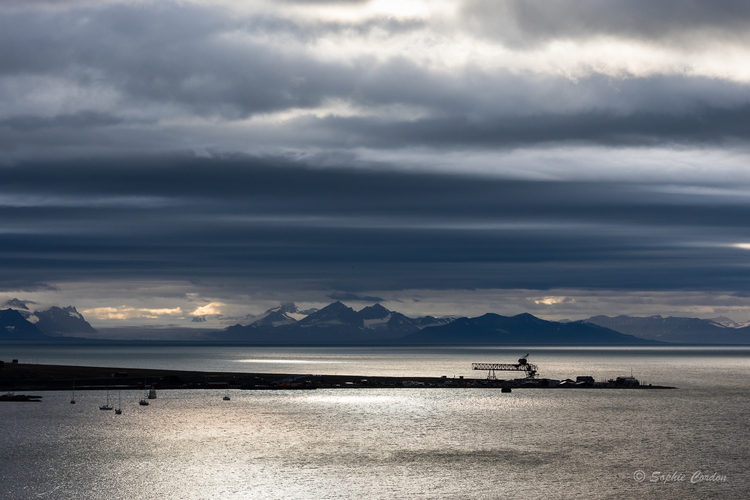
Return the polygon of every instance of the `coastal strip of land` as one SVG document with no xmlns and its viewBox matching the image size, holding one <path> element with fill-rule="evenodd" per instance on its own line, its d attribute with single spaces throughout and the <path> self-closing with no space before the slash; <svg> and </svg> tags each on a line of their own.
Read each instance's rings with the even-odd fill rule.
<svg viewBox="0 0 750 500">
<path fill-rule="evenodd" d="M 164 389 L 203 389 L 296 390 L 331 388 L 393 388 L 414 387 L 437 388 L 589 388 L 638 389 L 673 389 L 673 387 L 645 385 L 625 385 L 594 383 L 568 383 L 552 385 L 548 379 L 535 379 L 491 380 L 484 378 L 403 376 L 399 377 L 278 373 L 212 372 L 135 368 L 122 368 L 12 363 L 4 362 L 0 368 L 0 391 L 39 391 L 141 389 L 147 388 Z"/>
</svg>

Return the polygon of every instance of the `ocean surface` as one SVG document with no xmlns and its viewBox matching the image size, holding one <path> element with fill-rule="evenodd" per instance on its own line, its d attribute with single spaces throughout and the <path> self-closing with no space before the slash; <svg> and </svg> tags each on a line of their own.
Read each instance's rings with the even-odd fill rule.
<svg viewBox="0 0 750 500">
<path fill-rule="evenodd" d="M 105 392 L 76 392 L 77 405 L 69 405 L 70 392 L 41 392 L 43 403 L 0 403 L 0 499 L 204 499 L 447 498 L 452 499 L 555 498 L 750 498 L 750 347 L 539 348 L 455 347 L 260 347 L 234 345 L 157 344 L 153 345 L 42 345 L 0 344 L 0 359 L 31 363 L 221 371 L 412 376 L 483 377 L 484 373 L 471 371 L 472 362 L 512 363 L 528 352 L 541 377 L 564 379 L 588 374 L 599 380 L 631 374 L 646 384 L 677 386 L 676 390 L 551 390 L 517 389 L 508 395 L 492 389 L 377 389 L 294 391 L 161 390 L 150 406 L 139 407 L 140 390 L 109 394 L 116 407 L 121 397 L 123 415 L 98 410 Z"/>
</svg>

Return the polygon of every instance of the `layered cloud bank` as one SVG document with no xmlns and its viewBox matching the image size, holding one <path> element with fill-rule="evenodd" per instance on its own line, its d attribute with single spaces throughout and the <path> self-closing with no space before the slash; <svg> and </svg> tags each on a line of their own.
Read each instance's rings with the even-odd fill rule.
<svg viewBox="0 0 750 500">
<path fill-rule="evenodd" d="M 618 297 L 684 294 L 692 303 L 670 298 L 665 311 L 646 301 L 643 313 L 667 313 L 690 308 L 750 318 L 748 289 L 750 85 L 750 9 L 745 2 L 639 1 L 615 4 L 603 1 L 329 2 L 73 1 L 5 2 L 0 7 L 0 103 L 0 292 L 40 301 L 81 304 L 105 318 L 188 321 L 255 301 L 260 312 L 272 302 L 292 300 L 315 305 L 337 298 L 403 300 L 418 314 L 455 314 L 481 297 L 478 309 L 511 314 L 539 306 L 552 315 L 614 313 Z M 599 311 L 572 305 L 598 294 L 607 295 Z M 579 297 L 558 301 L 543 297 Z"/>
<path fill-rule="evenodd" d="M 748 8 L 741 2 L 629 2 L 622 5 L 596 0 L 586 2 L 549 1 L 459 2 L 210 2 L 12 2 L 1 8 L 0 29 L 3 150 L 4 162 L 27 158 L 182 151 L 204 154 L 224 153 L 330 155 L 347 152 L 352 160 L 388 158 L 387 151 L 408 149 L 412 166 L 396 160 L 394 167 L 417 166 L 430 169 L 438 150 L 500 151 L 554 147 L 589 150 L 591 162 L 611 148 L 646 147 L 652 151 L 631 151 L 623 158 L 657 157 L 664 147 L 724 149 L 729 142 L 741 150 L 748 135 L 750 69 L 744 63 L 750 55 Z M 494 170 L 476 159 L 449 166 L 486 172 Z M 556 177 L 579 176 L 574 159 Z"/>
</svg>

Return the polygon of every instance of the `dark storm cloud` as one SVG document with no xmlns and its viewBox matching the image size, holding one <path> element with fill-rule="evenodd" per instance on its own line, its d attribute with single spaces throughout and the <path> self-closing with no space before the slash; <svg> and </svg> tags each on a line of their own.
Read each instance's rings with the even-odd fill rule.
<svg viewBox="0 0 750 500">
<path fill-rule="evenodd" d="M 748 284 L 747 251 L 725 245 L 749 240 L 750 196 L 733 185 L 728 194 L 698 195 L 678 190 L 633 184 L 514 181 L 449 175 L 409 174 L 379 170 L 316 169 L 282 158 L 175 158 L 131 159 L 102 166 L 99 161 L 25 165 L 3 169 L 3 176 L 11 181 L 0 189 L 0 243 L 4 282 L 52 282 L 105 279 L 203 280 L 208 279 L 305 282 L 308 287 L 361 294 L 365 290 L 413 288 L 503 288 L 606 287 L 610 289 L 745 289 Z M 85 200 L 108 198 L 131 200 L 158 198 L 169 202 L 96 206 Z M 66 206 L 34 205 L 33 200 L 66 199 Z M 1 203 L 10 194 L 27 203 Z"/>
<path fill-rule="evenodd" d="M 351 219 L 357 225 L 410 227 L 410 220 L 435 221 L 439 224 L 481 222 L 529 222 L 537 220 L 559 222 L 606 223 L 616 218 L 619 223 L 668 225 L 684 223 L 712 226 L 719 220 L 730 225 L 740 224 L 746 216 L 743 191 L 712 195 L 690 194 L 690 185 L 682 191 L 632 183 L 542 182 L 489 179 L 471 176 L 406 173 L 383 169 L 384 165 L 372 165 L 372 169 L 354 170 L 344 168 L 308 168 L 304 162 L 281 157 L 254 157 L 235 155 L 215 158 L 200 158 L 185 156 L 135 157 L 119 160 L 99 159 L 21 164 L 0 170 L 5 178 L 0 194 L 0 204 L 16 212 L 14 217 L 20 227 L 33 221 L 37 214 L 78 221 L 89 216 L 94 224 L 104 212 L 110 217 L 124 216 L 126 220 L 134 214 L 152 211 L 201 223 L 201 217 L 222 217 L 205 223 L 232 226 L 247 223 L 267 226 L 309 223 L 296 221 L 295 217 L 325 217 L 309 225 L 348 226 Z M 137 221 L 138 226 L 147 229 L 151 222 L 146 218 Z"/>
<path fill-rule="evenodd" d="M 463 16 L 474 26 L 479 26 L 483 34 L 498 38 L 513 46 L 531 46 L 556 39 L 580 39 L 601 36 L 618 37 L 672 44 L 704 44 L 708 35 L 715 41 L 747 41 L 750 28 L 750 4 L 741 0 L 721 0 L 709 2 L 698 0 L 635 0 L 624 2 L 614 2 L 606 0 L 508 0 L 500 2 L 491 0 L 469 0 L 464 7 Z"/>
</svg>

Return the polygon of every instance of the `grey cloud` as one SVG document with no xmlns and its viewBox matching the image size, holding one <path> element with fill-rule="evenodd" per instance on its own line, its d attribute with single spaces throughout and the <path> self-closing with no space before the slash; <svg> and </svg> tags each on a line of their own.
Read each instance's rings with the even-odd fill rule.
<svg viewBox="0 0 750 500">
<path fill-rule="evenodd" d="M 8 300 L 4 303 L 2 307 L 12 307 L 20 309 L 29 310 L 27 304 L 36 304 L 36 302 L 25 300 L 27 301 L 22 301 L 16 298 Z"/>
<path fill-rule="evenodd" d="M 402 104 L 420 107 L 430 112 L 419 118 L 396 116 L 306 116 L 286 121 L 283 126 L 269 125 L 265 138 L 282 144 L 286 141 L 299 147 L 320 147 L 345 150 L 354 147 L 394 148 L 424 146 L 442 149 L 459 147 L 504 149 L 554 143 L 598 144 L 611 146 L 693 144 L 726 144 L 730 141 L 747 142 L 750 93 L 746 86 L 700 78 L 666 77 L 626 80 L 613 83 L 609 78 L 593 77 L 575 83 L 559 79 L 527 80 L 518 76 L 500 77 L 510 95 L 524 96 L 522 101 L 504 101 L 486 88 L 463 87 L 460 80 L 431 84 L 427 73 L 405 64 L 389 65 L 382 82 L 397 82 L 380 87 L 376 74 L 368 76 L 355 94 L 359 102 L 372 107 Z M 0 126 L 6 129 L 0 140 L 7 159 L 15 150 L 32 157 L 68 155 L 75 152 L 103 151 L 110 154 L 190 148 L 183 132 L 109 114 L 91 112 L 51 119 L 25 116 L 6 119 Z M 415 87 L 398 84 L 412 71 L 425 81 Z M 209 132 L 219 148 L 230 148 L 242 143 L 223 142 L 220 134 Z M 229 100 L 216 105 L 222 109 L 234 109 Z M 198 135 L 197 143 L 206 130 L 196 129 L 186 133 Z M 262 142 L 251 133 L 248 144 Z M 212 106 L 205 102 L 195 105 L 207 110 Z M 588 96 L 582 102 L 576 95 Z"/>
<path fill-rule="evenodd" d="M 346 137 L 340 142 L 387 148 L 415 145 L 435 147 L 453 147 L 460 145 L 502 148 L 553 142 L 595 143 L 615 146 L 636 144 L 651 145 L 678 143 L 722 143 L 729 139 L 747 140 L 750 93 L 747 86 L 713 79 L 678 76 L 661 76 L 615 80 L 597 74 L 575 82 L 561 78 L 497 74 L 487 82 L 478 76 L 431 84 L 429 75 L 414 68 L 397 68 L 392 64 L 383 67 L 382 81 L 391 83 L 362 85 L 369 90 L 363 100 L 387 104 L 386 99 L 422 106 L 433 111 L 429 116 L 400 120 L 383 117 L 351 116 L 304 117 L 297 120 L 296 129 L 330 130 L 331 137 Z M 399 87 L 399 83 L 411 72 L 413 88 Z M 483 83 L 473 86 L 475 79 Z M 501 91 L 492 90 L 495 84 Z"/>
<path fill-rule="evenodd" d="M 376 296 L 366 295 L 362 295 L 349 292 L 337 292 L 326 295 L 332 300 L 341 301 L 369 302 L 383 302 L 385 299 Z"/>
<path fill-rule="evenodd" d="M 72 79 L 84 89 L 106 85 L 133 99 L 179 104 L 199 114 L 241 118 L 254 114 L 292 107 L 310 107 L 319 105 L 325 98 L 352 94 L 360 68 L 345 64 L 316 61 L 300 46 L 292 50 L 284 44 L 255 40 L 257 36 L 291 37 L 304 44 L 324 33 L 353 30 L 362 33 L 377 29 L 396 32 L 421 26 L 419 22 L 373 19 L 357 24 L 312 22 L 305 24 L 270 16 L 256 16 L 238 19 L 215 9 L 166 2 L 158 5 L 134 6 L 117 5 L 60 12 L 31 12 L 9 13 L 0 20 L 0 43 L 5 49 L 0 54 L 0 74 L 7 76 L 34 74 Z"/>
<path fill-rule="evenodd" d="M 42 117 L 30 115 L 24 116 L 17 116 L 0 120 L 0 128 L 6 128 L 24 132 L 35 131 L 41 129 L 57 128 L 76 129 L 84 129 L 98 127 L 104 127 L 121 124 L 124 119 L 109 114 L 90 111 L 79 111 L 79 112 L 68 114 L 62 114 L 51 117 Z"/>
<path fill-rule="evenodd" d="M 7 275 L 4 279 L 0 279 L 0 291 L 25 292 L 56 291 L 61 291 L 58 286 L 39 281 L 21 272 L 13 272 L 13 276 Z"/>
<path fill-rule="evenodd" d="M 591 111 L 568 113 L 542 113 L 532 116 L 489 116 L 479 122 L 463 115 L 395 122 L 357 117 L 328 117 L 321 119 L 308 117 L 300 121 L 300 127 L 316 126 L 328 129 L 333 133 L 350 136 L 350 140 L 369 147 L 392 148 L 418 145 L 442 148 L 448 148 L 462 145 L 500 148 L 547 143 L 585 143 L 618 146 L 676 144 L 723 144 L 732 139 L 747 141 L 750 137 L 750 104 L 730 109 L 708 108 L 682 114 L 661 114 L 644 110 L 625 115 L 609 111 Z"/>
<path fill-rule="evenodd" d="M 636 0 L 625 2 L 612 2 L 605 0 L 510 0 L 500 2 L 489 0 L 469 0 L 464 4 L 463 17 L 471 26 L 480 30 L 482 34 L 503 40 L 508 45 L 518 47 L 528 47 L 558 39 L 564 40 L 590 38 L 601 36 L 615 36 L 683 46 L 704 44 L 708 35 L 714 40 L 747 43 L 750 30 L 750 4 L 741 0 L 722 0 L 711 2 L 696 0 Z"/>
<path fill-rule="evenodd" d="M 118 6 L 51 14 L 13 14 L 2 17 L 0 41 L 6 49 L 0 55 L 0 67 L 5 75 L 28 74 L 46 74 L 73 78 L 84 87 L 106 84 L 134 98 L 179 103 L 201 113 L 241 117 L 253 113 L 294 106 L 311 106 L 319 103 L 324 89 L 350 88 L 351 71 L 334 65 L 313 62 L 303 55 L 292 55 L 257 42 L 237 39 L 245 28 L 242 23 L 216 11 L 168 3 L 152 9 Z"/>
</svg>

